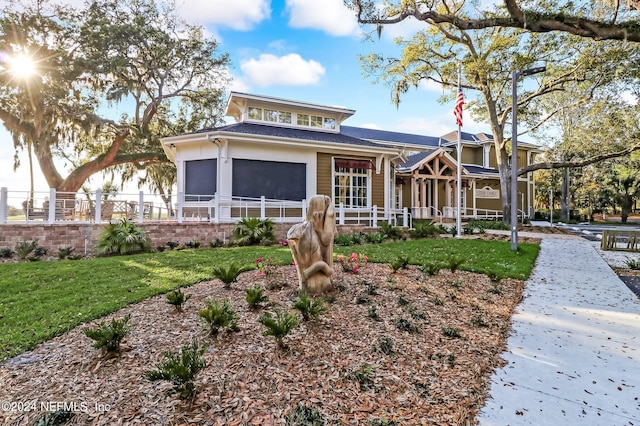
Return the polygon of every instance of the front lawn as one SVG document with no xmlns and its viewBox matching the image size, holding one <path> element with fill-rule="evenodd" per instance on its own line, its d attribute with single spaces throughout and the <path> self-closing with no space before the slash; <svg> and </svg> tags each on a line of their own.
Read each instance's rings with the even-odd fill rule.
<svg viewBox="0 0 640 426">
<path fill-rule="evenodd" d="M 44 261 L 0 264 L 0 361 L 31 349 L 38 344 L 84 323 L 120 309 L 125 306 L 178 287 L 184 287 L 212 279 L 212 269 L 216 266 L 226 266 L 234 263 L 253 264 L 258 257 L 271 257 L 282 265 L 291 264 L 291 254 L 286 246 L 185 250 L 125 256 L 106 257 L 84 260 Z M 344 247 L 335 247 L 335 254 L 359 253 L 368 255 L 370 262 L 388 263 L 400 256 L 408 257 L 411 264 L 421 265 L 430 262 L 436 262 L 446 269 L 448 258 L 462 256 L 466 259 L 459 269 L 510 278 L 525 279 L 530 273 L 539 249 L 536 244 L 521 244 L 519 253 L 512 252 L 508 242 L 473 239 L 422 239 L 412 241 Z"/>
</svg>

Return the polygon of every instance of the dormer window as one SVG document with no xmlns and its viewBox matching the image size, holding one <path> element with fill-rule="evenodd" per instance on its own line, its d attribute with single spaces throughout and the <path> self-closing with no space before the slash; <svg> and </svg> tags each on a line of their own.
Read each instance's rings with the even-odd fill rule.
<svg viewBox="0 0 640 426">
<path fill-rule="evenodd" d="M 310 116 L 310 126 L 313 127 L 322 128 L 323 126 L 323 117 L 317 116 Z"/>
<path fill-rule="evenodd" d="M 250 107 L 248 110 L 248 115 L 249 119 L 258 120 L 262 120 L 262 108 Z"/>
<path fill-rule="evenodd" d="M 328 130 L 337 130 L 337 118 L 306 114 L 267 108 L 253 107 L 248 107 L 247 112 L 247 118 L 251 120 L 262 121 L 272 123 L 278 123 L 288 125 L 296 124 L 297 126 L 323 129 Z"/>
<path fill-rule="evenodd" d="M 324 128 L 327 129 L 335 130 L 336 128 L 336 120 L 333 118 L 324 118 Z"/>
</svg>

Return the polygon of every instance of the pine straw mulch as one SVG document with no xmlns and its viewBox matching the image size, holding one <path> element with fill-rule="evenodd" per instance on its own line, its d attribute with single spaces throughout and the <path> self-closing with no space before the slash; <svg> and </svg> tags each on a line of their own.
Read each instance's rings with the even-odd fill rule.
<svg viewBox="0 0 640 426">
<path fill-rule="evenodd" d="M 84 325 L 39 346 L 32 351 L 0 364 L 0 401 L 37 402 L 36 412 L 0 412 L 0 424 L 31 425 L 42 416 L 41 401 L 75 403 L 77 412 L 70 424 L 105 425 L 285 425 L 287 415 L 300 404 L 315 407 L 330 424 L 368 425 L 385 418 L 399 425 L 441 425 L 472 424 L 488 393 L 490 374 L 504 363 L 499 354 L 505 349 L 512 312 L 522 297 L 524 282 L 508 279 L 496 284 L 483 275 L 468 272 L 444 270 L 429 278 L 412 266 L 393 274 L 387 265 L 365 264 L 358 275 L 336 271 L 337 290 L 328 300 L 329 311 L 315 322 L 303 323 L 284 338 L 289 351 L 277 351 L 274 338 L 261 335 L 265 328 L 257 321 L 262 312 L 249 310 L 243 289 L 266 281 L 255 271 L 243 273 L 229 290 L 216 280 L 200 283 L 184 290 L 193 296 L 179 313 L 159 295 L 105 317 L 109 320 L 131 314 L 132 333 L 123 340 L 121 354 L 118 358 L 103 359 L 83 332 Z M 163 360 L 163 351 L 175 351 L 195 337 L 211 344 L 205 355 L 207 366 L 196 379 L 198 394 L 191 404 L 167 394 L 170 383 L 146 381 L 141 375 Z M 216 339 L 209 336 L 197 313 L 207 299 L 228 299 L 240 316 L 238 333 L 221 333 Z M 267 291 L 270 302 L 263 311 L 279 307 L 290 310 L 298 281 L 292 265 L 278 269 L 286 288 Z M 354 373 L 370 367 L 371 387 L 360 386 Z M 403 331 L 396 326 L 401 324 L 417 326 L 418 332 Z M 384 343 L 392 339 L 393 354 L 384 354 Z M 457 328 L 461 337 L 446 337 L 445 331 L 452 335 Z M 371 319 L 370 312 L 375 308 L 379 319 Z M 366 291 L 377 286 L 374 296 Z M 104 410 L 95 410 L 98 403 Z"/>
</svg>

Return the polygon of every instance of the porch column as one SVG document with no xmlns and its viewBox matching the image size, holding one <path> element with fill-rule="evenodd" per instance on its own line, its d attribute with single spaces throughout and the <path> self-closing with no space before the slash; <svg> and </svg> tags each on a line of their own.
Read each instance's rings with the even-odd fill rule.
<svg viewBox="0 0 640 426">
<path fill-rule="evenodd" d="M 413 199 L 411 204 L 412 210 L 416 210 L 413 213 L 414 217 L 418 217 L 419 213 L 418 207 L 419 207 L 418 201 L 419 199 L 419 195 L 418 180 L 414 175 L 411 180 L 412 188 Z"/>
<path fill-rule="evenodd" d="M 472 180 L 472 189 L 473 209 L 473 214 L 474 218 L 477 218 L 477 214 L 476 195 L 476 179 Z"/>
<path fill-rule="evenodd" d="M 0 224 L 6 224 L 7 222 L 8 210 L 8 191 L 7 187 L 4 187 L 0 188 Z M 25 215 L 27 214 L 25 211 Z"/>
<path fill-rule="evenodd" d="M 439 207 L 439 189 L 438 187 L 439 179 L 436 178 L 433 182 L 434 186 L 435 184 L 434 193 L 434 209 L 437 211 Z M 436 215 L 434 212 L 434 216 Z"/>
</svg>

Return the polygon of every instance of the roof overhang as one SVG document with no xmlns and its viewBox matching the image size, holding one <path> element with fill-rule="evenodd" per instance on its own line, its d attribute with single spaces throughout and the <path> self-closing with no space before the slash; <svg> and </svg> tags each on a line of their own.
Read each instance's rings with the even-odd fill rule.
<svg viewBox="0 0 640 426">
<path fill-rule="evenodd" d="M 385 154 L 393 157 L 402 156 L 401 149 L 382 146 L 380 147 L 365 145 L 359 145 L 333 142 L 306 140 L 293 138 L 277 137 L 225 131 L 211 131 L 207 132 L 195 133 L 161 138 L 161 143 L 164 151 L 170 161 L 175 162 L 175 153 L 181 147 L 195 144 L 212 143 L 217 139 L 227 141 L 237 141 L 264 144 L 320 148 L 330 150 L 336 152 L 354 152 L 372 155 L 379 157 L 379 161 Z"/>
<path fill-rule="evenodd" d="M 232 117 L 238 121 L 241 121 L 242 115 L 246 109 L 249 102 L 267 104 L 273 107 L 289 108 L 293 108 L 310 112 L 322 112 L 337 116 L 340 122 L 355 114 L 355 110 L 341 107 L 323 105 L 265 96 L 255 95 L 231 91 L 227 103 L 225 115 Z"/>
<path fill-rule="evenodd" d="M 396 167 L 397 173 L 405 173 L 409 174 L 416 170 L 420 168 L 425 164 L 437 157 L 441 156 L 454 167 L 458 167 L 458 163 L 446 150 L 442 148 L 436 149 L 430 154 L 418 162 L 414 164 L 409 167 Z M 461 170 L 463 174 L 468 175 L 469 173 L 463 165 Z"/>
</svg>

